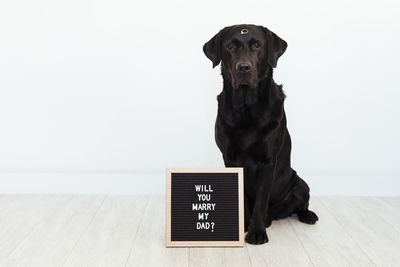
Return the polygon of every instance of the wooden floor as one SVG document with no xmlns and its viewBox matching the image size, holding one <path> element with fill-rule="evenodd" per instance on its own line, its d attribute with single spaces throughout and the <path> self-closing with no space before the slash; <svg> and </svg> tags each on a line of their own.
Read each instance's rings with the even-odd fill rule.
<svg viewBox="0 0 400 267">
<path fill-rule="evenodd" d="M 0 266 L 139 266 L 197 266 L 323 266 L 400 266 L 400 198 L 363 198 L 313 197 L 309 207 L 316 212 L 320 219 L 317 224 L 312 226 L 301 223 L 294 217 L 274 222 L 267 230 L 270 242 L 263 245 L 247 245 L 243 248 L 165 248 L 164 231 L 165 206 L 164 197 L 126 196 L 23 195 L 0 195 Z"/>
</svg>

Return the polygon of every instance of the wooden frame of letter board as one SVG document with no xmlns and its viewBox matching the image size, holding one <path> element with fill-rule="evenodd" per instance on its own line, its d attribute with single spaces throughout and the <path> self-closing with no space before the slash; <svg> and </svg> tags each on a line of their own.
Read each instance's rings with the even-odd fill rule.
<svg viewBox="0 0 400 267">
<path fill-rule="evenodd" d="M 195 168 L 168 168 L 167 171 L 166 196 L 166 247 L 244 247 L 244 204 L 243 191 L 244 193 L 243 184 L 243 168 L 203 168 L 199 169 Z M 171 241 L 171 173 L 238 173 L 238 205 L 239 231 L 239 241 Z"/>
</svg>

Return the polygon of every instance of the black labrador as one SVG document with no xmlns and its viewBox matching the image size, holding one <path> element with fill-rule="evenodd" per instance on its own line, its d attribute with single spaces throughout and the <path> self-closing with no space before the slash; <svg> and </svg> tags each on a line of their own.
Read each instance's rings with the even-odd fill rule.
<svg viewBox="0 0 400 267">
<path fill-rule="evenodd" d="M 273 79 L 273 70 L 276 66 L 278 59 L 285 51 L 287 47 L 287 43 L 265 27 L 253 25 L 235 25 L 229 27 L 225 27 L 203 46 L 204 53 L 211 60 L 214 68 L 221 62 L 221 71 L 223 78 L 223 90 L 218 96 L 218 113 L 215 126 L 215 136 L 216 142 L 223 155 L 224 162 L 226 167 L 244 167 L 244 197 L 246 242 L 253 244 L 261 244 L 269 241 L 264 227 L 270 226 L 272 220 L 284 218 L 296 213 L 300 221 L 309 224 L 314 224 L 318 219 L 317 215 L 308 209 L 310 196 L 308 186 L 291 167 L 290 159 L 291 147 L 291 139 L 287 128 L 284 107 L 285 96 L 281 85 L 277 85 Z"/>
</svg>

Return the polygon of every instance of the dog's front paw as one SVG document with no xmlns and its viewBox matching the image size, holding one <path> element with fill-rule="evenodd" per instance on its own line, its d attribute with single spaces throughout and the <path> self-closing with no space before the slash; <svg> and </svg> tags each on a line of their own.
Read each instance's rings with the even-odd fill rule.
<svg viewBox="0 0 400 267">
<path fill-rule="evenodd" d="M 249 230 L 249 232 L 247 234 L 245 239 L 247 243 L 254 244 L 262 244 L 268 242 L 268 237 L 266 232 L 265 229 L 259 229 L 255 230 Z"/>
</svg>

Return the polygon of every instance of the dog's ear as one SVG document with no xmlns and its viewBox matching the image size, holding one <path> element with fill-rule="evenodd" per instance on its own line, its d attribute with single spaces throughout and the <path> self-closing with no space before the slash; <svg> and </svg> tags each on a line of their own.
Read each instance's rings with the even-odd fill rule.
<svg viewBox="0 0 400 267">
<path fill-rule="evenodd" d="M 221 30 L 213 37 L 206 43 L 205 43 L 203 47 L 203 51 L 207 57 L 211 60 L 213 64 L 213 68 L 214 68 L 220 63 L 221 59 L 222 45 L 221 41 L 223 37 L 224 34 L 228 28 L 229 27 L 226 27 Z"/>
<path fill-rule="evenodd" d="M 274 33 L 265 27 L 261 26 L 259 26 L 264 32 L 265 34 L 266 42 L 265 46 L 267 55 L 267 60 L 270 66 L 274 68 L 277 66 L 277 62 L 280 56 L 286 51 L 287 47 L 287 42 L 282 39 Z"/>
</svg>

